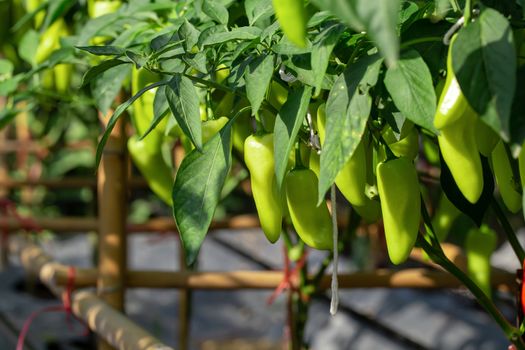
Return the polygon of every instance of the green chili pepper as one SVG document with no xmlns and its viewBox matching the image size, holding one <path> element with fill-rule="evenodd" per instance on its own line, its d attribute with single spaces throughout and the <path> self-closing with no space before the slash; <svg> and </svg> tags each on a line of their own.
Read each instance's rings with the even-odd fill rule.
<svg viewBox="0 0 525 350">
<path fill-rule="evenodd" d="M 441 129 L 452 124 L 461 119 L 463 115 L 476 113 L 472 109 L 462 92 L 453 70 L 452 63 L 452 54 L 451 56 L 452 49 L 456 36 L 454 36 L 451 41 L 449 48 L 447 59 L 447 75 L 444 88 L 443 89 L 438 102 L 436 113 L 434 119 L 434 125 L 437 129 Z"/>
<path fill-rule="evenodd" d="M 439 144 L 443 158 L 449 168 L 453 178 L 464 197 L 471 203 L 476 203 L 482 194 L 484 185 L 482 165 L 476 142 L 476 130 L 475 126 L 477 121 L 477 116 L 473 113 L 467 113 L 454 123 L 440 130 L 441 134 L 438 137 Z"/>
<path fill-rule="evenodd" d="M 449 233 L 454 221 L 458 218 L 461 213 L 461 211 L 454 206 L 446 196 L 443 192 L 438 205 L 438 206 L 432 218 L 432 226 L 437 237 L 439 241 L 444 241 Z"/>
<path fill-rule="evenodd" d="M 291 42 L 300 47 L 306 47 L 306 31 L 307 15 L 303 0 L 272 0 L 273 7 L 280 26 L 286 36 Z"/>
<path fill-rule="evenodd" d="M 60 47 L 60 38 L 67 35 L 68 31 L 67 26 L 63 18 L 59 18 L 53 22 L 41 36 L 39 42 L 35 56 L 35 61 L 38 65 L 43 62 L 50 57 L 51 54 Z"/>
<path fill-rule="evenodd" d="M 522 203 L 522 197 L 521 190 L 518 179 L 515 178 L 510 160 L 504 145 L 503 141 L 499 140 L 490 157 L 492 164 L 493 171 L 496 182 L 499 188 L 499 191 L 505 205 L 512 213 L 516 213 L 521 209 Z"/>
<path fill-rule="evenodd" d="M 172 204 L 172 190 L 174 179 L 173 173 L 170 167 L 165 162 L 160 151 L 153 152 L 147 143 L 146 139 L 140 141 L 137 135 L 132 135 L 128 140 L 127 144 L 129 153 L 133 162 L 146 180 L 151 190 L 162 200 L 167 204 L 171 206 Z"/>
<path fill-rule="evenodd" d="M 273 134 L 257 134 L 249 136 L 245 141 L 244 148 L 244 157 L 245 163 L 250 173 L 251 187 L 261 226 L 268 240 L 273 243 L 277 241 L 280 236 L 282 229 L 282 224 L 283 212 L 281 195 L 278 189 L 275 174 L 275 167 L 273 149 Z"/>
<path fill-rule="evenodd" d="M 478 121 L 476 125 L 476 140 L 478 149 L 481 154 L 486 157 L 489 157 L 498 143 L 500 139 L 496 132 L 480 119 L 478 117 Z"/>
<path fill-rule="evenodd" d="M 317 207 L 318 191 L 318 180 L 316 175 L 311 169 L 305 168 L 295 168 L 288 173 L 285 178 L 285 186 L 287 203 L 292 223 L 297 233 L 303 242 L 314 248 L 324 250 L 331 250 L 333 246 L 332 235 L 333 226 L 332 221 L 327 205 L 324 203 Z"/>
<path fill-rule="evenodd" d="M 491 295 L 491 271 L 490 258 L 497 245 L 497 236 L 495 232 L 486 225 L 482 225 L 479 229 L 474 228 L 468 231 L 465 243 L 465 248 L 469 275 L 473 280 L 483 291 L 490 299 Z"/>
<path fill-rule="evenodd" d="M 379 196 L 381 201 L 381 207 L 384 223 L 384 229 L 388 253 L 391 261 L 395 264 L 399 264 L 405 261 L 408 257 L 416 241 L 419 229 L 420 219 L 421 202 L 419 184 L 417 173 L 412 161 L 404 157 L 392 159 L 378 164 L 376 172 L 377 176 Z"/>
</svg>

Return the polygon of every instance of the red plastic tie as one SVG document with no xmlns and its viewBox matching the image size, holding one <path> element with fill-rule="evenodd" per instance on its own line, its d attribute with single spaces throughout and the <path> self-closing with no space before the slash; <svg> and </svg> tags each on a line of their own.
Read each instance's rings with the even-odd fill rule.
<svg viewBox="0 0 525 350">
<path fill-rule="evenodd" d="M 76 271 L 74 267 L 70 266 L 68 270 L 68 278 L 65 291 L 63 292 L 62 299 L 63 304 L 61 305 L 50 306 L 44 307 L 31 313 L 24 323 L 24 324 L 18 338 L 16 350 L 24 350 L 25 339 L 32 323 L 40 314 L 51 312 L 64 312 L 66 316 L 66 321 L 70 330 L 73 328 L 71 318 L 71 316 L 80 323 L 84 325 L 86 328 L 82 335 L 87 335 L 89 331 L 86 324 L 72 313 L 71 295 L 74 289 L 74 284 L 76 276 Z"/>
<path fill-rule="evenodd" d="M 282 294 L 285 290 L 289 290 L 296 291 L 296 287 L 292 282 L 297 279 L 299 273 L 304 266 L 306 262 L 308 253 L 306 250 L 301 257 L 296 263 L 294 267 L 291 270 L 291 263 L 285 246 L 284 249 L 284 266 L 283 271 L 284 275 L 282 280 L 267 300 L 267 304 L 271 306 L 278 296 Z"/>
</svg>

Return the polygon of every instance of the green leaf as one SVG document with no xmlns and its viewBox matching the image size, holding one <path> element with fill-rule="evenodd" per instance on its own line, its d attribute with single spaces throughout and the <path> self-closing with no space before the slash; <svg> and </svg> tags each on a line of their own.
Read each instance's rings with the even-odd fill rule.
<svg viewBox="0 0 525 350">
<path fill-rule="evenodd" d="M 85 87 L 101 74 L 110 69 L 116 66 L 123 64 L 130 63 L 128 62 L 117 59 L 104 61 L 96 66 L 91 67 L 84 75 L 82 79 L 82 83 L 81 87 Z"/>
<path fill-rule="evenodd" d="M 18 86 L 19 82 L 23 80 L 23 76 L 21 73 L 10 78 L 0 81 L 0 96 L 7 96 L 12 93 L 15 92 Z"/>
<path fill-rule="evenodd" d="M 275 170 L 278 187 L 281 187 L 286 171 L 289 155 L 294 145 L 296 138 L 307 112 L 308 107 L 312 93 L 312 87 L 303 85 L 301 87 L 291 92 L 288 96 L 287 100 L 280 110 L 275 122 L 274 131 L 274 142 Z"/>
<path fill-rule="evenodd" d="M 24 35 L 21 40 L 18 48 L 18 52 L 21 58 L 32 65 L 35 65 L 35 61 L 36 53 L 39 43 L 39 35 L 35 30 L 29 29 Z"/>
<path fill-rule="evenodd" d="M 177 173 L 173 190 L 173 212 L 186 256 L 186 264 L 191 265 L 195 260 L 208 230 L 219 201 L 222 189 L 231 166 L 231 120 L 221 131 L 211 138 L 203 147 L 202 152 L 194 150 L 185 157 Z"/>
<path fill-rule="evenodd" d="M 344 26 L 338 24 L 334 24 L 324 29 L 318 36 L 313 44 L 311 56 L 311 65 L 314 78 L 315 95 L 319 94 L 325 73 L 329 63 L 330 56 L 340 36 L 344 30 Z"/>
<path fill-rule="evenodd" d="M 179 36 L 184 40 L 184 46 L 187 52 L 191 52 L 193 47 L 197 44 L 200 35 L 200 31 L 195 28 L 187 19 L 184 19 L 184 23 L 181 26 L 178 31 Z"/>
<path fill-rule="evenodd" d="M 2 80 L 6 78 L 6 77 L 10 77 L 12 75 L 14 68 L 14 66 L 12 62 L 6 59 L 0 59 L 0 80 Z"/>
<path fill-rule="evenodd" d="M 212 33 L 203 41 L 203 45 L 206 46 L 220 44 L 228 41 L 239 40 L 252 40 L 258 38 L 262 31 L 258 28 L 254 27 L 240 27 L 234 28 L 228 32 L 218 32 Z"/>
<path fill-rule="evenodd" d="M 207 74 L 208 70 L 206 66 L 206 53 L 202 51 L 194 55 L 190 54 L 184 55 L 183 59 L 185 63 L 201 73 L 206 74 Z"/>
<path fill-rule="evenodd" d="M 270 17 L 273 13 L 272 0 L 246 0 L 244 3 L 245 11 L 250 25 L 252 26 L 258 22 L 258 21 L 262 21 Z"/>
<path fill-rule="evenodd" d="M 244 75 L 245 79 L 247 96 L 252 108 L 252 116 L 257 113 L 264 98 L 272 77 L 274 68 L 274 63 L 275 59 L 274 55 L 264 55 L 256 58 L 249 63 Z"/>
<path fill-rule="evenodd" d="M 202 150 L 202 139 L 201 122 L 199 108 L 199 100 L 197 92 L 191 80 L 183 75 L 177 74 L 168 83 L 166 91 L 166 95 L 169 105 L 171 111 L 184 133 L 187 135 L 198 150 Z"/>
<path fill-rule="evenodd" d="M 211 18 L 221 24 L 227 24 L 229 17 L 228 11 L 224 5 L 214 0 L 205 0 L 202 7 L 203 12 Z"/>
<path fill-rule="evenodd" d="M 339 76 L 331 90 L 326 105 L 326 138 L 322 146 L 319 183 L 319 203 L 323 200 L 327 190 L 334 182 L 337 175 L 353 154 L 359 143 L 365 130 L 367 121 L 370 113 L 372 101 L 369 91 L 377 82 L 382 60 L 378 54 L 362 58 L 354 64 L 348 66 L 344 73 Z"/>
<path fill-rule="evenodd" d="M 513 38 L 512 30 L 506 18 L 493 9 L 485 8 L 478 19 L 460 30 L 452 46 L 452 60 L 453 68 L 462 91 L 473 108 L 488 125 L 501 135 L 504 140 L 508 141 L 510 134 L 509 126 L 510 114 L 516 83 L 516 55 Z"/>
<path fill-rule="evenodd" d="M 125 53 L 125 50 L 119 47 L 111 46 L 107 45 L 109 46 L 77 46 L 76 48 L 87 52 L 96 55 L 103 55 L 101 56 L 112 55 L 117 56 L 121 55 Z"/>
<path fill-rule="evenodd" d="M 92 94 L 98 109 L 105 115 L 120 92 L 124 80 L 132 73 L 130 73 L 131 65 L 117 65 L 106 70 L 97 76 L 92 80 L 90 85 Z"/>
<path fill-rule="evenodd" d="M 350 1 L 334 0 L 314 0 L 313 2 L 321 9 L 330 11 L 336 16 L 356 31 L 365 31 L 376 44 L 380 52 L 386 59 L 388 65 L 392 65 L 397 61 L 399 49 L 399 39 L 397 35 L 397 30 L 398 12 L 400 8 L 401 0 L 354 0 Z"/>
<path fill-rule="evenodd" d="M 426 64 L 417 51 L 411 50 L 404 53 L 396 65 L 389 68 L 386 73 L 384 81 L 386 87 L 392 98 L 395 105 L 404 116 L 413 122 L 435 133 L 438 132 L 433 125 L 433 120 L 436 109 L 436 97 L 433 85 L 431 74 Z"/>
<path fill-rule="evenodd" d="M 103 134 L 97 146 L 96 155 L 96 167 L 98 168 L 105 145 L 112 131 L 121 115 L 126 111 L 128 107 L 132 104 L 141 96 L 147 91 L 154 88 L 168 84 L 166 81 L 160 81 L 147 86 L 140 90 L 133 96 L 125 102 L 121 104 L 117 107 L 107 123 L 106 129 Z"/>
</svg>

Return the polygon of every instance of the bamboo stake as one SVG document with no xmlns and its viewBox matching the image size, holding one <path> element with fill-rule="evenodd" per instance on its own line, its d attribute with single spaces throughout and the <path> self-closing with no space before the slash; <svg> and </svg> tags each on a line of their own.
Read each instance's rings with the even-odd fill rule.
<svg viewBox="0 0 525 350">
<path fill-rule="evenodd" d="M 172 288 L 210 290 L 224 290 L 247 289 L 251 290 L 268 289 L 275 289 L 282 281 L 285 275 L 280 271 L 244 271 L 182 272 L 135 270 L 136 271 L 128 271 L 125 277 L 125 286 L 132 288 L 145 288 L 168 289 Z M 339 275 L 339 285 L 340 289 L 355 288 L 407 288 L 424 289 L 459 288 L 463 285 L 447 272 L 422 268 L 410 268 L 397 271 L 386 269 L 380 269 L 368 272 L 357 272 Z M 55 283 L 62 286 L 67 284 L 68 278 L 68 266 L 55 263 L 46 263 L 38 274 L 43 283 Z M 509 291 L 515 290 L 515 274 L 495 269 L 493 274 L 492 281 L 492 286 Z M 97 276 L 96 269 L 76 269 L 75 287 L 87 287 L 95 285 Z M 325 275 L 321 280 L 320 290 L 330 289 L 330 275 Z"/>
<path fill-rule="evenodd" d="M 126 202 L 127 189 L 126 180 L 127 176 L 125 144 L 125 135 L 121 119 L 114 128 L 107 141 L 101 161 L 98 173 L 98 178 L 99 236 L 99 247 L 97 293 L 107 304 L 118 310 L 124 310 L 124 279 L 126 268 Z M 98 345 L 98 350 L 105 350 L 113 348 L 102 340 Z"/>
<path fill-rule="evenodd" d="M 285 275 L 280 271 L 251 271 L 199 272 L 146 271 L 127 271 L 125 278 L 125 286 L 133 288 L 182 288 L 212 290 L 250 289 L 274 289 L 280 284 Z M 420 289 L 457 288 L 462 287 L 461 283 L 446 271 L 423 268 L 411 268 L 397 271 L 388 269 L 382 269 L 366 272 L 357 272 L 339 275 L 339 288 L 416 288 Z M 64 286 L 68 281 L 68 266 L 57 263 L 40 248 L 32 243 L 25 242 L 12 244 L 12 250 L 19 255 L 23 266 L 27 272 L 39 277 L 43 283 Z M 493 270 L 492 285 L 498 288 L 511 291 L 516 289 L 515 277 L 513 273 L 495 269 Z M 76 268 L 75 283 L 76 288 L 94 286 L 97 279 L 97 269 Z M 326 275 L 321 281 L 321 289 L 328 289 L 330 285 L 330 276 Z"/>
<path fill-rule="evenodd" d="M 179 297 L 179 311 L 178 346 L 179 350 L 187 350 L 189 344 L 190 324 L 191 310 L 192 292 L 187 288 L 181 288 L 178 293 Z M 185 254 L 182 248 L 182 243 L 180 239 L 178 240 L 179 254 L 179 268 L 182 273 L 187 271 L 185 260 Z"/>
<path fill-rule="evenodd" d="M 36 228 L 47 229 L 59 233 L 74 233 L 90 231 L 98 231 L 98 221 L 96 218 L 72 217 L 64 217 L 60 218 L 32 218 L 27 222 Z M 177 232 L 177 227 L 172 217 L 160 217 L 151 219 L 144 223 L 131 223 L 126 225 L 126 231 L 130 233 L 147 232 Z M 261 226 L 256 215 L 247 214 L 235 216 L 224 220 L 212 222 L 210 229 L 240 229 L 257 228 Z M 25 225 L 15 218 L 0 218 L 0 227 L 6 227 L 11 230 L 28 229 Z"/>
<path fill-rule="evenodd" d="M 123 314 L 119 312 L 92 293 L 83 291 L 74 293 L 73 299 L 72 310 L 78 317 L 86 321 L 89 327 L 105 340 L 109 344 L 119 349 L 132 350 L 172 350 L 172 348 L 163 344 L 143 329 L 131 321 Z"/>
<path fill-rule="evenodd" d="M 9 239 L 7 235 L 9 230 L 5 227 L 0 234 L 2 235 L 0 239 L 1 246 L 0 247 L 0 270 L 5 270 L 8 266 L 8 241 Z M 0 181 L 4 180 L 9 178 L 9 171 L 8 166 L 5 155 L 0 154 Z M 0 130 L 0 142 L 3 146 L 7 138 L 7 133 L 9 128 L 5 127 Z M 7 198 L 9 194 L 8 189 L 0 187 L 0 198 Z M 0 110 L 3 110 L 5 107 L 5 97 L 0 97 Z"/>
<path fill-rule="evenodd" d="M 68 177 L 61 179 L 34 179 L 16 180 L 2 177 L 0 180 L 0 188 L 10 189 L 10 188 L 43 186 L 52 189 L 63 188 L 70 189 L 68 188 L 96 187 L 97 183 L 95 179 L 91 178 L 72 177 L 68 178 Z M 137 177 L 129 180 L 128 185 L 134 188 L 147 188 L 147 183 L 144 178 Z"/>
</svg>

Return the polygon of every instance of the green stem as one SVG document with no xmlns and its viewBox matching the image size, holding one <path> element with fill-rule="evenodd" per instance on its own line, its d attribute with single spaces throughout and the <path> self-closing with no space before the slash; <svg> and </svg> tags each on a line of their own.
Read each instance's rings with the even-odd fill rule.
<svg viewBox="0 0 525 350">
<path fill-rule="evenodd" d="M 494 211 L 506 235 L 509 242 L 521 264 L 525 259 L 525 252 L 518 239 L 512 227 L 498 202 L 492 197 L 491 204 L 492 208 Z"/>
<path fill-rule="evenodd" d="M 423 238 L 420 236 L 418 243 L 433 261 L 439 265 L 463 283 L 475 297 L 480 305 L 484 308 L 500 327 L 511 342 L 515 345 L 518 350 L 525 350 L 525 343 L 523 343 L 518 330 L 509 323 L 492 302 L 476 284 L 462 271 L 447 258 L 444 254 L 433 247 Z"/>
<path fill-rule="evenodd" d="M 405 42 L 400 45 L 400 50 L 402 50 L 406 49 L 411 46 L 423 43 L 432 42 L 443 42 L 443 37 L 439 37 L 435 36 L 437 37 L 429 37 L 419 38 L 411 40 Z"/>
<path fill-rule="evenodd" d="M 464 24 L 465 28 L 469 23 L 471 18 L 472 10 L 472 0 L 466 0 L 465 3 L 465 5 L 463 13 L 464 20 Z"/>
</svg>

